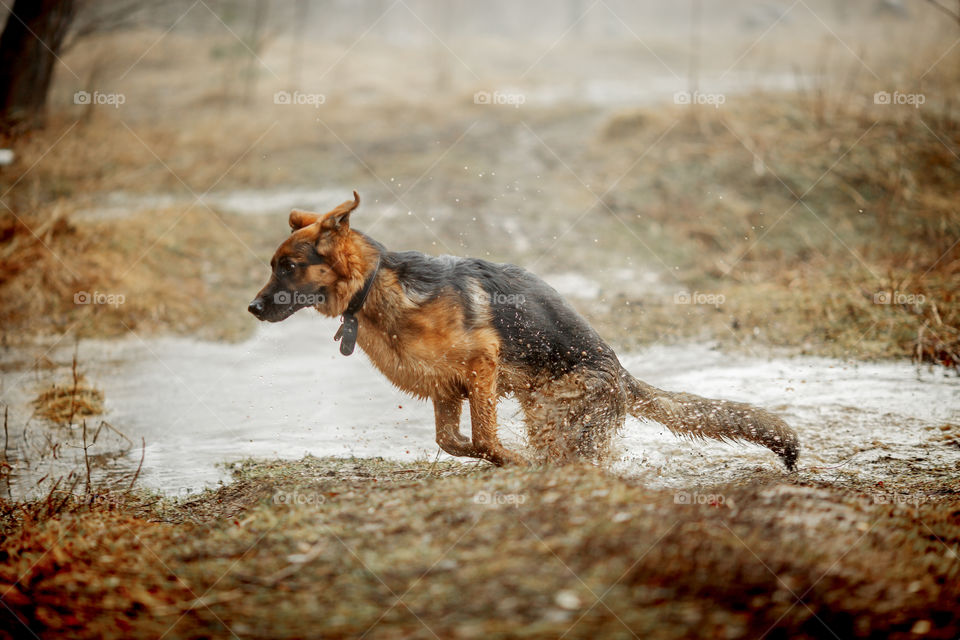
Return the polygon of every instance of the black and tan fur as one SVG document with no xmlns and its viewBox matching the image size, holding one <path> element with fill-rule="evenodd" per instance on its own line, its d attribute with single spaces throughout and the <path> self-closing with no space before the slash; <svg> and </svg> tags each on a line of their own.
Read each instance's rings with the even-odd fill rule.
<svg viewBox="0 0 960 640">
<path fill-rule="evenodd" d="M 627 414 L 659 422 L 676 434 L 700 438 L 750 441 L 770 448 L 793 470 L 799 452 L 798 437 L 779 417 L 750 405 L 664 391 L 637 380 L 622 367 L 616 355 L 584 319 L 549 285 L 520 267 L 451 256 L 432 257 L 416 252 L 393 252 L 350 226 L 350 213 L 360 204 L 356 195 L 325 215 L 294 210 L 288 219 L 293 232 L 278 248 L 271 262 L 272 276 L 248 308 L 258 319 L 276 322 L 309 305 L 331 318 L 342 315 L 381 259 L 368 295 L 357 315 L 359 326 L 357 343 L 379 370 L 398 388 L 434 403 L 437 443 L 447 453 L 484 459 L 499 464 L 522 462 L 522 457 L 504 447 L 497 438 L 497 400 L 512 393 L 521 404 L 532 449 L 541 461 L 601 460 L 607 452 L 614 433 L 622 426 Z M 458 429 L 464 399 L 469 403 L 472 432 L 467 438 Z"/>
</svg>

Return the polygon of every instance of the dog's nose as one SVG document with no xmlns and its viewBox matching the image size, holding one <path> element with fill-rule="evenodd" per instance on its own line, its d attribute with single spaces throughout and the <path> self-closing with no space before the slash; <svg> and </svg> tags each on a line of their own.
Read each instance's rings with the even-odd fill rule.
<svg viewBox="0 0 960 640">
<path fill-rule="evenodd" d="M 262 299 L 258 298 L 252 301 L 248 306 L 248 311 L 255 316 L 259 317 L 262 314 L 264 307 Z"/>
</svg>

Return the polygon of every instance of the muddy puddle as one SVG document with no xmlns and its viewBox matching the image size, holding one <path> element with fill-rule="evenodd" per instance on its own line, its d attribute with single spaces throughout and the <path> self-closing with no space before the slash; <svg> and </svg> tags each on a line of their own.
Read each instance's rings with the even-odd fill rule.
<svg viewBox="0 0 960 640">
<path fill-rule="evenodd" d="M 171 494 L 187 494 L 227 478 L 227 464 L 247 457 L 296 459 L 304 455 L 381 457 L 401 460 L 432 459 L 439 453 L 434 441 L 432 406 L 396 391 L 359 352 L 348 358 L 340 355 L 332 339 L 339 322 L 303 311 L 284 323 L 260 325 L 254 338 L 238 345 L 172 338 L 85 341 L 78 346 L 78 358 L 85 376 L 106 393 L 106 415 L 88 420 L 90 435 L 102 418 L 117 430 L 104 428 L 88 452 L 106 463 L 94 473 L 120 475 L 134 470 L 144 455 L 140 484 Z M 825 479 L 849 477 L 872 481 L 893 481 L 905 474 L 942 476 L 960 470 L 960 378 L 941 369 L 919 368 L 907 363 L 851 363 L 812 357 L 766 357 L 756 354 L 730 355 L 702 345 L 678 345 L 622 355 L 623 363 L 638 377 L 663 388 L 756 403 L 782 414 L 799 432 L 803 448 L 800 460 L 801 473 Z M 68 379 L 73 344 L 4 352 L 2 359 L 2 402 L 10 407 L 8 456 L 16 467 L 13 495 L 34 495 L 39 479 L 63 474 L 83 463 L 77 447 L 61 447 L 56 457 L 41 452 L 47 437 L 77 440 L 78 428 L 52 427 L 31 416 L 30 400 L 50 381 Z M 742 479 L 759 470 L 780 471 L 779 460 L 760 447 L 681 441 L 657 424 L 629 419 L 618 444 L 617 471 L 659 486 L 689 486 Z M 523 441 L 518 405 L 508 399 L 500 405 L 501 437 L 517 446 Z M 39 370 L 30 367 L 43 352 L 58 368 Z"/>
</svg>

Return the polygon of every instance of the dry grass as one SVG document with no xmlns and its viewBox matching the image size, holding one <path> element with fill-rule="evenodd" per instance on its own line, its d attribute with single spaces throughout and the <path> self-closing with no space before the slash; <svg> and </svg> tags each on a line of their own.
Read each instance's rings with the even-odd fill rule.
<svg viewBox="0 0 960 640">
<path fill-rule="evenodd" d="M 620 222 L 601 219 L 594 224 L 604 247 L 630 240 L 648 264 L 662 271 L 668 290 L 723 294 L 721 307 L 676 306 L 671 296 L 620 297 L 585 309 L 604 334 L 622 346 L 663 340 L 716 338 L 730 345 L 758 343 L 809 353 L 849 357 L 909 357 L 955 367 L 960 349 L 960 302 L 955 284 L 960 266 L 960 216 L 955 207 L 955 162 L 948 145 L 960 145 L 960 129 L 948 110 L 940 114 L 886 112 L 857 102 L 837 103 L 827 116 L 817 116 L 808 97 L 760 95 L 696 114 L 668 108 L 646 109 L 616 115 L 570 164 L 604 185 L 671 127 L 605 200 L 612 211 L 632 228 L 626 235 Z M 13 190 L 24 223 L 6 215 L 1 234 L 8 241 L 0 257 L 0 291 L 6 341 L 76 328 L 82 335 L 123 335 L 128 329 L 220 337 L 242 337 L 252 326 L 243 315 L 243 303 L 263 283 L 266 259 L 283 233 L 280 211 L 275 219 L 227 216 L 205 209 L 160 208 L 117 221 L 71 222 L 70 212 L 84 206 L 85 194 L 104 188 L 130 190 L 130 180 L 101 185 L 78 167 L 95 163 L 85 149 L 74 167 L 42 164 Z M 375 151 L 379 171 L 418 175 L 428 158 L 415 161 L 408 126 L 377 141 L 350 141 L 365 158 Z M 561 245 L 544 258 L 540 244 L 527 256 L 504 256 L 541 271 L 589 268 L 607 259 L 589 247 Z M 459 148 L 436 170 L 474 211 L 482 211 L 490 194 L 475 191 L 485 186 L 464 180 L 461 163 L 473 163 Z M 256 138 L 255 127 L 228 119 L 216 124 L 201 119 L 195 124 L 201 150 L 219 149 L 217 138 L 250 145 Z M 113 160 L 130 169 L 145 161 L 134 189 L 183 189 L 164 182 L 171 174 L 154 159 L 119 156 Z M 573 136 L 578 121 L 597 114 L 553 111 L 523 115 L 536 128 Z M 440 250 L 418 223 L 390 224 L 396 246 Z M 435 120 L 458 135 L 478 114 L 458 106 L 411 115 Z M 205 151 L 193 160 L 204 171 L 179 170 L 208 185 L 244 151 L 235 148 L 236 155 L 216 160 Z M 311 153 L 337 182 L 371 184 L 354 169 L 325 165 L 343 152 L 320 147 Z M 74 305 L 77 290 L 125 295 L 124 305 Z M 234 171 L 259 173 L 266 184 L 301 178 L 258 170 L 258 158 L 242 157 Z M 328 112 L 336 130 L 348 129 L 353 118 L 377 119 L 376 107 L 364 113 Z M 499 239 L 479 228 L 467 254 L 498 249 Z M 441 218 L 436 232 L 452 246 L 462 227 Z M 27 155 L 49 143 L 53 131 L 25 145 Z M 276 148 L 296 168 L 302 150 Z M 520 127 L 517 114 L 506 114 L 504 135 Z M 59 184 L 71 198 L 53 197 L 46 186 Z M 99 121 L 86 125 L 107 135 L 120 135 Z M 482 144 L 473 160 L 484 164 L 491 150 Z M 633 234 L 659 254 L 646 256 Z M 816 183 L 800 204 L 793 198 Z M 557 220 L 539 227 L 557 233 Z M 895 304 L 875 304 L 886 293 Z M 554 166 L 557 181 L 568 170 Z M 385 222 L 374 233 L 382 237 Z"/>
<path fill-rule="evenodd" d="M 373 167 L 362 167 L 336 139 L 316 132 L 313 142 L 296 138 L 302 114 L 281 120 L 260 143 L 256 142 L 278 113 L 202 107 L 171 136 L 162 124 L 137 123 L 137 137 L 102 113 L 83 123 L 31 172 L 9 178 L 18 181 L 8 200 L 21 218 L 3 217 L 0 235 L 7 241 L 0 255 L 0 297 L 6 342 L 76 329 L 81 335 L 121 335 L 130 330 L 236 338 L 251 330 L 242 306 L 267 275 L 264 263 L 284 231 L 281 212 L 273 219 L 222 215 L 205 207 L 159 207 L 118 221 L 72 221 L 71 214 L 110 190 L 186 195 L 211 187 L 311 184 L 309 175 L 323 174 L 329 183 L 370 186 L 372 198 L 390 198 L 368 171 L 410 182 L 434 161 L 421 150 L 440 134 L 452 143 L 477 120 L 500 128 L 496 137 L 459 145 L 421 184 L 419 216 L 425 219 L 433 206 L 448 207 L 452 192 L 464 210 L 439 216 L 428 233 L 416 220 L 379 222 L 373 234 L 383 239 L 386 227 L 396 247 L 455 251 L 532 265 L 537 272 L 589 270 L 611 262 L 612 252 L 659 269 L 668 290 L 722 294 L 726 302 L 717 309 L 675 305 L 670 296 L 619 297 L 585 309 L 606 336 L 621 346 L 676 339 L 719 339 L 729 346 L 757 343 L 808 353 L 858 358 L 907 357 L 956 367 L 960 353 L 960 304 L 955 283 L 960 269 L 960 214 L 955 205 L 956 148 L 960 148 L 960 126 L 950 103 L 931 99 L 923 110 L 876 106 L 868 101 L 874 87 L 863 83 L 827 100 L 821 95 L 758 94 L 729 100 L 722 109 L 689 110 L 663 106 L 628 111 L 608 119 L 595 133 L 582 130 L 584 120 L 604 121 L 602 111 L 586 109 L 528 110 L 522 113 L 481 112 L 456 100 L 405 110 L 402 126 L 355 129 L 356 122 L 381 122 L 382 106 L 331 107 L 323 115 L 333 131 L 358 131 L 348 145 Z M 544 149 L 534 149 L 543 166 L 531 166 L 552 185 L 516 221 L 532 235 L 549 234 L 522 256 L 503 251 L 502 224 L 461 222 L 497 209 L 495 186 L 464 173 L 463 166 L 495 167 L 498 150 L 529 125 L 585 180 L 606 185 L 639 160 L 604 200 L 619 221 L 602 212 L 592 218 L 596 243 L 578 242 L 576 232 L 550 242 L 569 222 L 553 212 L 561 209 L 576 220 L 580 205 L 568 171 Z M 65 120 L 17 146 L 26 167 L 67 129 Z M 960 81 L 960 71 L 944 62 L 928 89 L 929 96 L 949 96 Z M 77 290 L 124 294 L 125 304 L 79 307 L 72 302 Z M 162 158 L 176 157 L 175 176 L 149 149 Z M 110 140 L 108 155 L 92 138 Z M 875 304 L 886 294 L 894 304 Z"/>
<path fill-rule="evenodd" d="M 960 84 L 960 65 L 935 42 L 905 58 L 898 54 L 911 40 L 871 53 L 870 63 L 903 78 L 923 77 L 924 108 L 873 105 L 873 91 L 892 88 L 869 78 L 856 61 L 807 81 L 802 92 L 731 95 L 720 109 L 659 105 L 610 115 L 606 109 L 582 105 L 489 109 L 472 104 L 470 86 L 457 84 L 425 101 L 412 101 L 408 88 L 433 77 L 427 72 L 402 71 L 388 49 L 364 46 L 349 63 L 385 71 L 382 83 L 334 68 L 324 108 L 289 109 L 271 102 L 279 80 L 265 76 L 249 102 L 229 93 L 230 61 L 215 54 L 225 42 L 176 33 L 160 42 L 136 74 L 119 86 L 128 98 L 122 110 L 70 106 L 65 85 L 55 90 L 63 106 L 52 113 L 49 128 L 14 142 L 18 163 L 0 173 L 9 209 L 0 218 L 0 295 L 5 342 L 75 330 L 86 336 L 162 331 L 218 338 L 244 336 L 251 328 L 241 307 L 266 276 L 264 263 L 284 230 L 279 210 L 275 220 L 225 216 L 204 207 L 157 207 L 128 219 L 95 223 L 74 219 L 75 211 L 96 207 L 106 194 L 118 192 L 186 197 L 214 190 L 292 185 L 359 187 L 367 203 L 389 203 L 411 183 L 418 187 L 396 205 L 416 210 L 418 219 L 378 221 L 373 234 L 401 247 L 465 253 L 531 265 L 537 272 L 591 270 L 624 263 L 659 270 L 667 288 L 723 294 L 727 301 L 717 310 L 678 306 L 653 294 L 585 309 L 608 337 L 622 346 L 655 340 L 719 338 L 729 346 L 754 342 L 812 353 L 853 357 L 910 357 L 955 367 L 960 359 L 960 305 L 955 284 L 960 271 L 960 214 L 955 203 L 960 124 L 952 98 Z M 120 52 L 142 53 L 142 37 L 116 33 L 71 52 L 70 66 L 88 71 L 92 84 L 127 71 Z M 126 295 L 124 305 L 78 307 L 71 301 L 78 290 Z M 581 211 L 595 202 L 570 172 L 598 191 L 618 181 L 604 201 L 618 221 L 601 208 L 581 221 Z M 526 253 L 508 250 L 501 216 L 514 211 L 514 231 L 532 238 Z M 796 55 L 791 42 L 761 42 L 760 55 L 781 61 Z M 315 43 L 317 59 L 337 58 L 338 43 Z M 885 38 L 890 24 L 870 21 L 868 38 Z M 484 49 L 482 68 L 507 64 Z M 793 36 L 825 57 L 825 45 L 808 42 L 800 31 Z M 627 52 L 602 47 L 593 53 L 621 59 Z M 883 293 L 905 303 L 874 304 Z M 865 34 L 843 32 L 853 42 Z M 157 120 L 158 109 L 174 120 Z"/>
<path fill-rule="evenodd" d="M 84 418 L 103 414 L 104 395 L 102 391 L 91 386 L 84 376 L 80 375 L 71 382 L 60 384 L 55 383 L 41 392 L 33 402 L 37 414 L 57 424 L 68 425 L 72 423 L 75 418 Z"/>
<path fill-rule="evenodd" d="M 373 460 L 306 459 L 299 463 L 245 464 L 232 484 L 184 503 L 140 499 L 106 510 L 100 505 L 14 527 L 3 544 L 0 583 L 11 585 L 2 629 L 17 629 L 14 614 L 42 637 L 65 633 L 81 637 L 146 637 L 170 631 L 175 637 L 235 633 L 243 637 L 358 636 L 371 629 L 371 637 L 553 637 L 571 637 L 756 637 L 771 630 L 775 637 L 905 637 L 953 638 L 960 630 L 958 603 L 960 526 L 956 495 L 918 486 L 841 491 L 772 473 L 742 486 L 690 488 L 691 494 L 646 488 L 591 468 L 504 470 L 452 463 L 404 465 Z M 712 498 L 684 505 L 680 494 Z M 894 500 L 896 494 L 913 496 L 909 504 Z"/>
<path fill-rule="evenodd" d="M 260 247 L 263 242 L 256 225 L 239 225 L 232 219 L 198 207 L 192 210 L 172 209 L 144 212 L 123 220 L 73 223 L 64 214 L 53 223 L 42 223 L 43 213 L 19 219 L 4 217 L 2 234 L 9 240 L 0 259 L 0 297 L 3 341 L 9 344 L 39 336 L 72 333 L 80 337 L 105 337 L 156 332 L 188 334 L 213 339 L 235 339 L 249 334 L 252 327 L 245 316 L 245 302 L 256 290 L 255 279 L 261 278 L 265 268 L 249 245 Z"/>
<path fill-rule="evenodd" d="M 625 112 L 607 123 L 602 145 L 593 154 L 637 154 L 670 129 L 623 181 L 609 205 L 616 214 L 632 223 L 636 233 L 680 265 L 669 284 L 681 290 L 721 294 L 726 300 L 717 308 L 678 308 L 669 302 L 630 323 L 628 316 L 650 301 L 635 300 L 631 309 L 614 308 L 614 321 L 641 325 L 645 332 L 701 335 L 707 326 L 711 334 L 730 343 L 755 341 L 845 357 L 911 357 L 952 367 L 960 365 L 960 298 L 956 284 L 960 273 L 960 214 L 955 199 L 960 123 L 948 98 L 960 83 L 960 69 L 955 68 L 926 94 L 940 99 L 923 112 L 872 105 L 872 86 L 855 87 L 823 115 L 806 96 L 762 95 L 731 101 L 719 110 L 681 111 L 662 109 Z"/>
</svg>

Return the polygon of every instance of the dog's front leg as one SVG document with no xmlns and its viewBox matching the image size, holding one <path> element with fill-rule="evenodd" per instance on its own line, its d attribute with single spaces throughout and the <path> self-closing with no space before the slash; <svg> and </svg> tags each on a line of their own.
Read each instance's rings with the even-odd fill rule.
<svg viewBox="0 0 960 640">
<path fill-rule="evenodd" d="M 450 455 L 461 456 L 480 457 L 471 440 L 462 436 L 459 430 L 459 426 L 463 398 L 458 397 L 434 397 L 434 403 L 436 426 L 436 440 L 441 449 Z"/>
<path fill-rule="evenodd" d="M 496 414 L 497 396 L 497 366 L 494 358 L 482 357 L 470 362 L 470 383 L 468 389 L 468 398 L 470 406 L 473 444 L 478 451 L 477 457 L 490 461 L 499 466 L 506 464 L 519 464 L 524 461 L 516 454 L 504 448 L 498 439 Z"/>
</svg>

